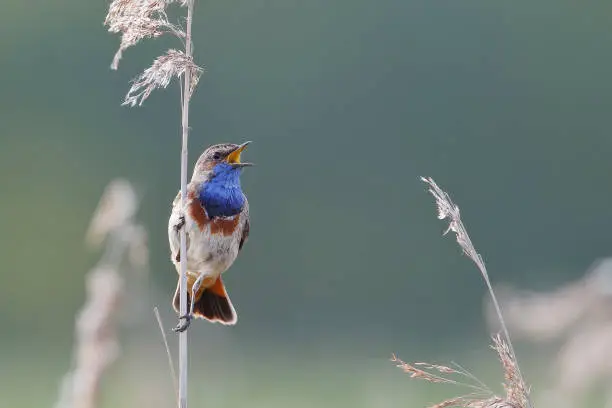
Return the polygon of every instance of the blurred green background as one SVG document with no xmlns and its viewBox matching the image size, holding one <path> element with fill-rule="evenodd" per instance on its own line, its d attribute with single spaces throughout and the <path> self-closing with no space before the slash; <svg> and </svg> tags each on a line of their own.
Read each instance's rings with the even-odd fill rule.
<svg viewBox="0 0 612 408">
<path fill-rule="evenodd" d="M 483 320 L 484 285 L 471 263 L 461 254 L 452 237 L 441 237 L 445 224 L 437 220 L 432 200 L 418 176 L 432 176 L 458 203 L 473 240 L 487 262 L 494 282 L 507 282 L 524 288 L 547 289 L 580 276 L 595 258 L 610 255 L 610 205 L 612 73 L 612 4 L 604 1 L 398 0 L 240 0 L 232 1 L 196 1 L 194 36 L 196 59 L 206 70 L 191 104 L 190 167 L 204 148 L 216 142 L 254 140 L 245 157 L 258 164 L 241 177 L 251 205 L 251 238 L 225 280 L 239 315 L 239 325 L 229 328 L 197 322 L 191 332 L 191 405 L 212 407 L 275 406 L 419 407 L 455 390 L 412 383 L 387 361 L 392 351 L 409 360 L 460 361 L 496 386 L 501 380 Z M 143 199 L 139 218 L 148 228 L 152 268 L 141 313 L 122 329 L 123 353 L 104 383 L 102 406 L 171 406 L 173 392 L 160 335 L 151 308 L 158 304 L 168 328 L 176 323 L 170 304 L 177 278 L 169 259 L 166 228 L 171 202 L 179 187 L 180 121 L 178 85 L 154 93 L 141 109 L 119 106 L 131 80 L 166 48 L 181 46 L 170 38 L 146 41 L 126 52 L 117 73 L 108 68 L 120 39 L 103 28 L 108 1 L 4 1 L 0 21 L 0 184 L 1 268 L 0 283 L 0 406 L 49 407 L 56 398 L 61 376 L 69 369 L 75 314 L 84 302 L 84 275 L 100 256 L 82 243 L 90 217 L 107 182 L 121 175 L 136 184 Z M 524 357 L 527 376 L 535 381 L 545 368 Z M 534 350 L 518 347 L 527 356 Z"/>
</svg>

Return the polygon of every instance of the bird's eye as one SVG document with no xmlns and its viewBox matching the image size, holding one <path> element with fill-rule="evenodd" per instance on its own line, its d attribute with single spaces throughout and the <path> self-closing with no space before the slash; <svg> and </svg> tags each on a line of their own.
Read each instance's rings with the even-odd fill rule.
<svg viewBox="0 0 612 408">
<path fill-rule="evenodd" d="M 213 159 L 215 160 L 219 160 L 221 158 L 221 154 L 218 152 L 217 152 L 213 155 Z"/>
</svg>

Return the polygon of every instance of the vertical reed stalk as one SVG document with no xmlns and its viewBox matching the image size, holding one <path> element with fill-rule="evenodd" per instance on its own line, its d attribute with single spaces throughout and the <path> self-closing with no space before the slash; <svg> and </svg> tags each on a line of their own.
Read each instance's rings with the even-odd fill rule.
<svg viewBox="0 0 612 408">
<path fill-rule="evenodd" d="M 186 195 L 188 156 L 189 112 L 189 107 L 191 92 L 191 71 L 186 69 L 184 77 L 182 94 L 183 98 L 182 105 L 182 139 L 181 162 L 181 207 L 185 209 Z M 187 332 L 186 330 L 179 333 L 179 408 L 187 408 L 188 354 L 188 343 Z M 181 228 L 180 233 L 180 278 L 180 312 L 181 316 L 187 316 L 187 277 L 186 273 L 187 263 L 186 234 L 186 228 Z M 186 43 L 185 53 L 188 59 L 192 59 L 192 41 L 191 36 L 192 20 L 192 16 L 194 4 L 194 0 L 187 0 Z"/>
<path fill-rule="evenodd" d="M 155 89 L 166 88 L 174 77 L 181 79 L 181 120 L 182 136 L 181 159 L 181 208 L 185 208 L 188 162 L 189 106 L 191 97 L 203 70 L 193 62 L 192 27 L 194 0 L 112 0 L 105 22 L 111 32 L 121 34 L 121 43 L 111 65 L 116 70 L 125 50 L 146 38 L 155 38 L 161 35 L 170 34 L 184 41 L 185 51 L 170 49 L 154 60 L 152 65 L 141 73 L 134 81 L 122 104 L 131 106 L 142 105 Z M 188 352 L 188 334 L 183 330 L 179 335 L 179 382 L 178 408 L 187 408 Z M 186 245 L 185 229 L 181 227 L 180 234 L 180 314 L 185 317 L 188 312 L 187 302 Z M 188 9 L 185 29 L 169 22 L 166 7 L 172 3 L 177 3 Z"/>
</svg>

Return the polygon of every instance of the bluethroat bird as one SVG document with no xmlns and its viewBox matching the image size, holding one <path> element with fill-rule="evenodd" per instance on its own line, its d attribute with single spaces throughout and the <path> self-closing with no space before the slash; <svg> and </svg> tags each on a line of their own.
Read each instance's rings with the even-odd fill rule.
<svg viewBox="0 0 612 408">
<path fill-rule="evenodd" d="M 189 326 L 192 316 L 227 325 L 234 325 L 238 318 L 221 277 L 222 273 L 230 268 L 249 236 L 249 207 L 247 199 L 241 188 L 240 175 L 243 168 L 253 164 L 241 162 L 241 154 L 250 141 L 239 145 L 226 143 L 210 146 L 197 160 L 191 180 L 187 186 L 187 196 L 185 207 L 181 209 L 181 191 L 174 199 L 168 227 L 169 242 L 171 251 L 171 258 L 180 276 L 180 229 L 185 227 L 187 248 L 187 289 L 189 313 L 185 316 L 180 316 L 181 321 L 175 330 L 184 331 Z M 180 314 L 180 281 L 174 294 L 173 305 L 176 312 Z"/>
</svg>

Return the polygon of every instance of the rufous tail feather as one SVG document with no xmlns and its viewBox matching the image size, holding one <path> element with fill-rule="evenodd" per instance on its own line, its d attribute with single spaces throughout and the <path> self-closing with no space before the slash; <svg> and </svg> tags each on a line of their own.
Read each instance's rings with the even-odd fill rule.
<svg viewBox="0 0 612 408">
<path fill-rule="evenodd" d="M 194 304 L 194 317 L 202 318 L 214 322 L 218 322 L 225 325 L 235 325 L 237 320 L 237 315 L 220 276 L 213 285 L 199 292 Z M 173 305 L 176 312 L 180 314 L 180 283 L 179 283 L 174 294 Z M 189 286 L 187 304 L 189 309 L 191 300 L 191 289 Z"/>
</svg>

